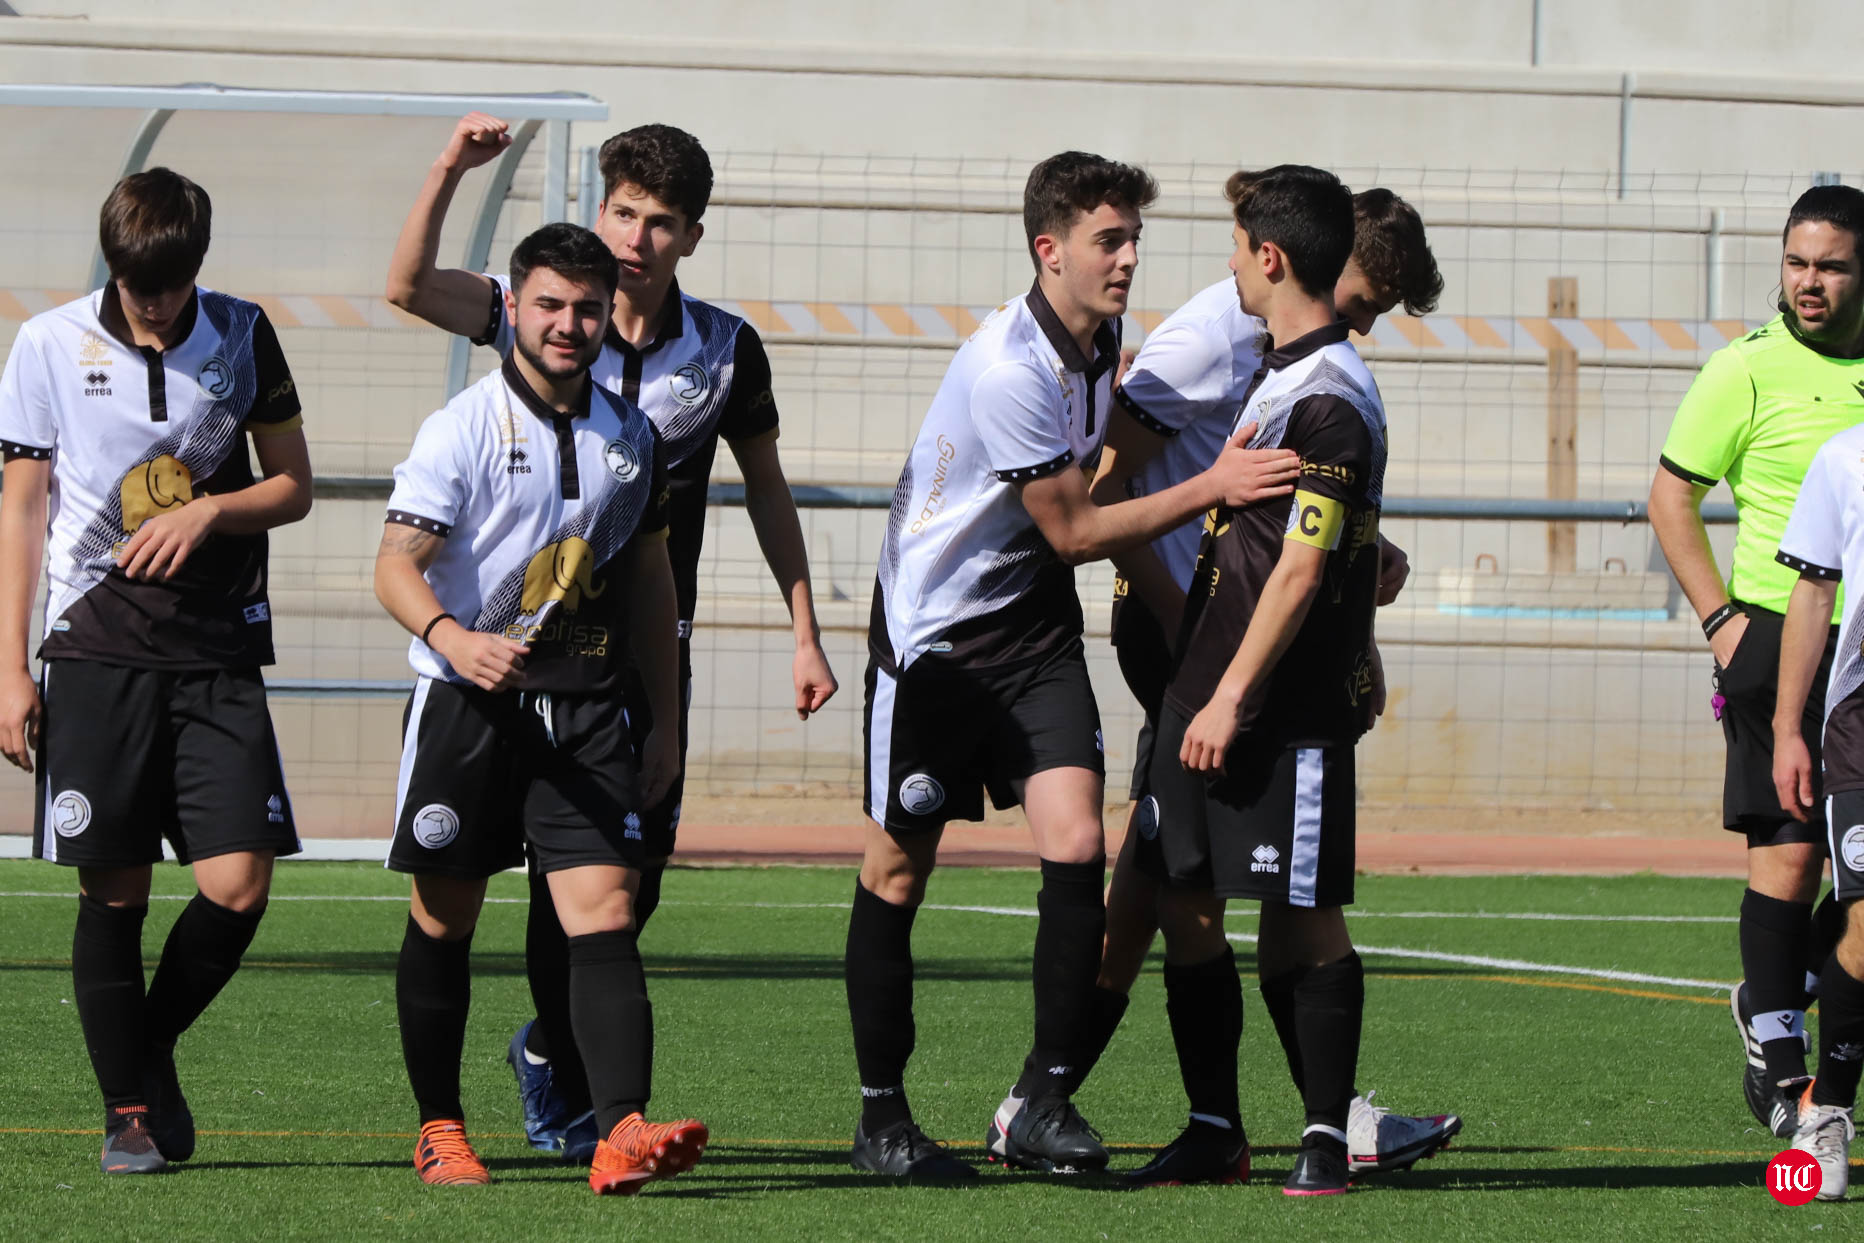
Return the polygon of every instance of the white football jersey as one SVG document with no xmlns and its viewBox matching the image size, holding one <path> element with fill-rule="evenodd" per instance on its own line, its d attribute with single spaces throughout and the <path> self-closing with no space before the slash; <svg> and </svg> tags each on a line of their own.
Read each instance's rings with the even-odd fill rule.
<svg viewBox="0 0 1864 1243">
<path fill-rule="evenodd" d="M 658 435 L 641 410 L 592 383 L 580 411 L 564 415 L 540 401 L 509 359 L 501 368 L 462 392 L 422 424 L 407 460 L 397 467 L 386 520 L 442 536 L 445 542 L 425 573 L 442 607 L 468 628 L 530 644 L 521 686 L 535 690 L 600 690 L 625 659 L 629 585 L 616 560 L 637 536 L 665 535 L 668 490 Z M 410 642 L 409 663 L 422 676 L 463 681 L 440 655 L 417 637 Z"/>
<path fill-rule="evenodd" d="M 1142 426 L 1166 438 L 1158 452 L 1129 480 L 1128 492 L 1133 498 L 1157 493 L 1190 479 L 1213 465 L 1231 431 L 1232 418 L 1260 366 L 1266 331 L 1263 321 L 1242 311 L 1233 278 L 1202 289 L 1148 335 L 1115 398 Z M 1153 549 L 1181 589 L 1189 589 L 1203 528 L 1201 515 L 1154 540 Z"/>
<path fill-rule="evenodd" d="M 1060 561 L 1021 502 L 1018 485 L 1069 469 L 1092 470 L 1104 441 L 1119 337 L 1118 321 L 1105 321 L 1095 335 L 1096 356 L 1087 358 L 1059 321 L 1037 287 L 990 314 L 953 358 L 917 436 L 894 494 L 880 561 L 869 649 L 885 667 L 903 669 L 928 652 L 951 655 L 974 665 L 1008 664 L 1038 656 L 1081 634 L 1082 620 L 1071 567 Z"/>
<path fill-rule="evenodd" d="M 50 461 L 47 556 L 50 580 L 41 653 L 45 659 L 85 659 L 140 668 L 260 667 L 274 659 L 268 598 L 266 534 L 211 534 L 171 578 L 132 582 L 116 566 L 116 557 L 141 524 L 202 494 L 235 492 L 255 482 L 245 435 L 295 431 L 302 423 L 297 393 L 274 332 L 258 305 L 200 287 L 177 325 L 178 342 L 164 351 L 131 342 L 111 285 L 28 320 L 19 330 L 0 382 L 0 452 Z"/>
<path fill-rule="evenodd" d="M 1804 477 L 1775 559 L 1801 575 L 1836 582 L 1864 578 L 1864 424 L 1838 433 L 1818 450 Z M 1826 743 L 1825 762 L 1829 777 L 1836 766 L 1864 775 L 1864 719 L 1864 704 L 1846 704 L 1864 685 L 1864 623 L 1859 612 L 1864 593 L 1855 589 L 1844 593 L 1839 638 L 1825 697 Z M 1827 779 L 1827 793 L 1847 786 Z M 1848 718 L 1842 724 L 1834 717 L 1842 712 Z M 1834 732 L 1843 736 L 1835 742 Z"/>
</svg>

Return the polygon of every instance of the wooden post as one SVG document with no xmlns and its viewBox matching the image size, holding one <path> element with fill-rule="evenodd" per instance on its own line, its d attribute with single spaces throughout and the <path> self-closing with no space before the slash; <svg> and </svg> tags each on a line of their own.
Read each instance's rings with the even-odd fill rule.
<svg viewBox="0 0 1864 1243">
<path fill-rule="evenodd" d="M 1578 359 L 1576 351 L 1562 336 L 1548 353 L 1547 415 L 1548 443 L 1547 472 L 1547 495 L 1549 499 L 1575 499 L 1577 494 Z M 1576 522 L 1557 521 L 1548 523 L 1548 570 L 1553 573 L 1573 573 L 1576 569 Z M 1576 318 L 1578 314 L 1577 280 L 1572 277 L 1551 277 L 1548 283 L 1548 317 L 1553 318 Z"/>
</svg>

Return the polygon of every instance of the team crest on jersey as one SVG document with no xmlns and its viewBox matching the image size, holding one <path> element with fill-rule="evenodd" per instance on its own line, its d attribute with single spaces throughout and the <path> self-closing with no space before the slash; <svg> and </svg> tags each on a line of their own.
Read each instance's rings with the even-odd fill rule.
<svg viewBox="0 0 1864 1243">
<path fill-rule="evenodd" d="M 79 367 L 88 368 L 114 365 L 115 361 L 110 351 L 109 345 L 101 335 L 94 331 L 86 330 L 80 339 L 76 362 Z"/>
<path fill-rule="evenodd" d="M 683 407 L 692 407 L 702 403 L 710 392 L 710 382 L 705 369 L 695 362 L 688 362 L 676 369 L 669 378 L 669 387 L 673 399 Z"/>
<path fill-rule="evenodd" d="M 216 399 L 225 398 L 234 388 L 234 376 L 230 364 L 222 357 L 215 355 L 206 360 L 201 367 L 197 378 L 204 392 Z"/>
<path fill-rule="evenodd" d="M 49 819 L 56 834 L 64 838 L 72 838 L 81 834 L 91 822 L 92 810 L 87 798 L 79 791 L 67 790 L 60 793 L 52 800 Z"/>
<path fill-rule="evenodd" d="M 604 450 L 604 461 L 606 466 L 621 483 L 629 483 L 639 475 L 640 463 L 628 445 L 621 438 L 606 443 Z"/>
<path fill-rule="evenodd" d="M 434 803 L 421 807 L 412 820 L 412 833 L 418 843 L 425 848 L 437 850 L 448 846 L 458 837 L 460 830 L 460 821 L 456 812 L 446 804 Z"/>
</svg>

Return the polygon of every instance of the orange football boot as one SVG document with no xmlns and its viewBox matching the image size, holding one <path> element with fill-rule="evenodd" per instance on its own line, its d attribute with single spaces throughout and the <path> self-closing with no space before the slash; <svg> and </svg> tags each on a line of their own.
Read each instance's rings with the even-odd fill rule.
<svg viewBox="0 0 1864 1243">
<path fill-rule="evenodd" d="M 598 1143 L 589 1177 L 591 1188 L 597 1195 L 632 1195 L 648 1182 L 672 1177 L 690 1169 L 698 1162 L 709 1139 L 708 1127 L 693 1118 L 660 1124 L 649 1124 L 640 1113 L 633 1113 L 617 1123 L 607 1138 Z"/>
<path fill-rule="evenodd" d="M 438 1119 L 422 1125 L 415 1149 L 414 1163 L 423 1182 L 432 1185 L 457 1186 L 487 1185 L 491 1181 L 489 1173 L 469 1143 L 463 1124 L 460 1120 Z"/>
</svg>

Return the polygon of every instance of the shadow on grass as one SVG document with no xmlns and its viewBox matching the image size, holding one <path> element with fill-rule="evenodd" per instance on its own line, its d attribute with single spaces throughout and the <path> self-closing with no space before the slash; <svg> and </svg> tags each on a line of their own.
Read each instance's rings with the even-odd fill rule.
<svg viewBox="0 0 1864 1243">
<path fill-rule="evenodd" d="M 841 980 L 844 976 L 842 955 L 767 955 L 743 957 L 660 955 L 647 952 L 646 973 L 650 978 L 745 980 Z M 392 976 L 397 968 L 398 950 L 392 947 L 377 951 L 319 951 L 313 954 L 287 955 L 247 954 L 240 967 L 243 972 L 278 972 Z M 955 959 L 930 958 L 915 964 L 915 979 L 922 981 L 993 982 L 1026 982 L 1030 973 L 1026 963 L 987 958 Z M 523 954 L 510 952 L 475 952 L 471 958 L 474 977 L 524 976 L 526 969 Z M 70 973 L 69 961 L 7 961 L 7 971 Z M 153 970 L 155 959 L 144 964 Z"/>
</svg>

